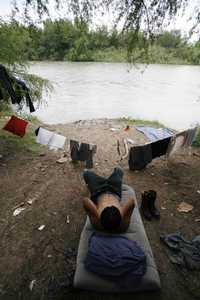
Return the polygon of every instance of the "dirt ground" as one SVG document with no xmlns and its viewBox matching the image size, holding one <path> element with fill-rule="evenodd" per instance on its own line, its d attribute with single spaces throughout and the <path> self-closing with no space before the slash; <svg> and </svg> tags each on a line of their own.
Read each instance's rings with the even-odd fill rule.
<svg viewBox="0 0 200 300">
<path fill-rule="evenodd" d="M 97 152 L 94 158 L 94 171 L 101 175 L 109 175 L 115 166 L 121 165 L 124 171 L 124 183 L 128 184 L 136 190 L 139 203 L 142 191 L 152 189 L 157 191 L 157 206 L 161 212 L 161 221 L 143 221 L 152 248 L 161 279 L 162 288 L 160 292 L 118 296 L 110 295 L 102 295 L 88 292 L 76 291 L 67 287 L 68 275 L 75 260 L 74 252 L 77 249 L 80 235 L 86 217 L 81 201 L 88 193 L 81 175 L 85 167 L 84 163 L 73 164 L 70 160 L 69 153 L 67 153 L 68 161 L 62 164 L 56 162 L 63 152 L 49 150 L 43 147 L 36 153 L 23 149 L 19 151 L 12 150 L 4 152 L 3 143 L 0 142 L 0 200 L 1 207 L 0 212 L 0 299 L 84 299 L 128 299 L 146 299 L 165 300 L 180 299 L 184 300 L 195 299 L 195 295 L 200 296 L 200 279 L 199 274 L 182 271 L 170 262 L 167 253 L 166 248 L 160 241 L 160 234 L 181 231 L 187 239 L 191 239 L 200 232 L 200 194 L 196 191 L 200 190 L 200 151 L 194 148 L 174 156 L 169 162 L 163 157 L 155 160 L 143 170 L 134 172 L 129 170 L 127 158 L 120 162 L 117 150 L 117 140 L 126 137 L 133 139 L 135 144 L 142 144 L 148 140 L 131 125 L 129 131 L 124 131 L 125 124 L 112 120 L 94 120 L 90 121 L 82 121 L 67 125 L 47 126 L 44 127 L 65 135 L 68 139 L 72 138 L 92 143 L 97 144 Z M 193 210 L 187 213 L 181 213 L 177 211 L 177 205 L 184 201 L 194 206 Z M 23 201 L 25 210 L 17 216 L 13 216 L 13 211 Z M 72 264 L 69 264 L 68 250 L 73 252 L 71 259 Z M 40 231 L 38 229 L 40 225 L 45 225 L 44 229 Z M 26 202 L 33 199 L 32 206 Z M 30 286 L 31 281 L 33 286 L 31 291 Z M 117 128 L 116 132 L 110 129 Z M 66 220 L 69 215 L 69 224 Z"/>
</svg>

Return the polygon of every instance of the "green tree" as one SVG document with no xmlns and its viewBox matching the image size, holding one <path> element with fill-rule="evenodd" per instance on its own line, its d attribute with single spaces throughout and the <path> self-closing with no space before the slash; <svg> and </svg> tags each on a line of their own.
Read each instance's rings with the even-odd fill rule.
<svg viewBox="0 0 200 300">
<path fill-rule="evenodd" d="M 27 56 L 26 47 L 31 44 L 30 43 L 31 41 L 28 33 L 23 26 L 20 25 L 16 22 L 8 23 L 1 21 L 0 24 L 0 62 L 9 66 L 16 67 L 14 66 L 18 64 L 20 65 L 24 65 L 27 60 Z"/>
<path fill-rule="evenodd" d="M 74 29 L 73 27 L 74 34 L 74 38 L 71 46 L 72 46 L 66 54 L 65 57 L 66 60 L 77 61 L 89 61 L 93 60 L 92 55 L 92 51 L 91 47 L 90 38 L 89 28 L 87 22 L 83 21 L 80 19 L 76 18 L 74 22 Z"/>
<path fill-rule="evenodd" d="M 27 82 L 33 101 L 41 101 L 42 97 L 42 91 L 45 90 L 48 92 L 51 88 L 50 83 L 46 80 L 32 74 L 29 74 L 27 70 L 28 62 L 28 54 L 27 49 L 31 48 L 31 38 L 27 29 L 23 25 L 19 25 L 17 22 L 13 21 L 9 23 L 4 22 L 0 21 L 0 64 L 3 64 L 7 69 L 10 74 L 19 77 L 23 80 Z M 4 100 L 8 101 L 7 95 L 3 92 Z"/>
<path fill-rule="evenodd" d="M 149 1 L 139 0 L 124 1 L 118 0 L 69 0 L 54 0 L 54 2 L 57 6 L 57 8 L 62 5 L 70 9 L 74 16 L 86 21 L 92 20 L 97 13 L 104 13 L 108 10 L 115 20 L 115 24 L 121 23 L 124 31 L 131 28 L 136 34 L 140 31 L 141 25 L 147 33 L 151 37 L 159 31 L 163 23 L 170 22 L 179 11 L 184 12 L 192 2 L 191 0 L 147 0 Z M 30 7 L 34 8 L 38 13 L 39 17 L 43 14 L 48 14 L 48 0 L 25 0 L 25 8 L 26 16 L 28 16 L 28 11 Z M 196 7 L 194 11 L 190 12 L 194 22 L 191 26 L 192 31 L 199 26 L 200 16 L 200 7 Z"/>
<path fill-rule="evenodd" d="M 156 41 L 157 39 L 157 44 L 161 46 L 161 47 L 168 48 L 177 48 L 183 45 L 183 40 L 181 36 L 181 32 L 178 30 L 174 30 L 172 31 L 166 31 L 157 36 Z"/>
<path fill-rule="evenodd" d="M 72 46 L 74 38 L 74 32 L 73 25 L 70 21 L 66 20 L 59 20 L 53 21 L 49 19 L 49 20 L 45 21 L 44 24 L 44 28 L 42 32 L 41 38 L 40 49 L 40 56 L 42 59 L 63 60 L 64 57 L 66 53 Z"/>
<path fill-rule="evenodd" d="M 195 64 L 200 65 L 200 41 L 196 42 L 196 43 L 192 49 L 192 53 L 191 58 L 192 56 L 192 62 Z"/>
</svg>

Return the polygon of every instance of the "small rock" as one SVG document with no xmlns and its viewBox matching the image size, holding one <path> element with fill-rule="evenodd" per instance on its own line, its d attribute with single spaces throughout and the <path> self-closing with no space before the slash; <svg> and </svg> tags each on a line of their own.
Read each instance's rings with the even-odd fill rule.
<svg viewBox="0 0 200 300">
<path fill-rule="evenodd" d="M 70 222 L 69 215 L 67 215 L 66 222 L 68 225 Z"/>
<path fill-rule="evenodd" d="M 41 225 L 38 229 L 40 231 L 42 231 L 45 227 L 45 225 Z"/>
<path fill-rule="evenodd" d="M 29 285 L 29 288 L 31 292 L 36 282 L 35 278 L 34 280 L 31 281 Z"/>
<path fill-rule="evenodd" d="M 20 207 L 16 209 L 15 209 L 13 213 L 13 216 L 17 216 L 18 215 L 23 211 L 26 209 L 24 207 Z"/>
<path fill-rule="evenodd" d="M 191 209 L 192 211 L 194 207 L 192 207 L 194 206 L 190 204 L 185 202 L 181 202 L 178 206 L 177 209 L 179 212 L 183 212 L 187 213 L 191 211 Z"/>
<path fill-rule="evenodd" d="M 0 154 L 0 159 L 4 158 L 2 157 L 4 156 Z"/>
<path fill-rule="evenodd" d="M 200 194 L 200 190 L 197 190 L 197 193 Z"/>
<path fill-rule="evenodd" d="M 112 132 L 117 131 L 120 129 L 116 128 L 110 128 L 110 131 L 114 131 Z"/>
<path fill-rule="evenodd" d="M 61 157 L 61 158 L 56 161 L 56 162 L 61 164 L 67 162 L 68 160 L 68 158 L 66 157 Z"/>
<path fill-rule="evenodd" d="M 38 155 L 41 157 L 42 157 L 46 155 L 47 154 L 43 152 Z"/>
<path fill-rule="evenodd" d="M 31 205 L 35 202 L 37 198 L 35 197 L 32 198 L 28 200 L 27 201 L 28 204 Z"/>
</svg>

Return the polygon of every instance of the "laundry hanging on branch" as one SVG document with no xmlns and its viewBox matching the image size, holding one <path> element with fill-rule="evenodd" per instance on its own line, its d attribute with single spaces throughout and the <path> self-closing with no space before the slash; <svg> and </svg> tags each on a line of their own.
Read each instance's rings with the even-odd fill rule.
<svg viewBox="0 0 200 300">
<path fill-rule="evenodd" d="M 20 79 L 10 75 L 7 70 L 4 66 L 0 64 L 0 100 L 4 99 L 6 93 L 7 97 L 10 97 L 11 99 L 12 104 L 21 104 L 22 101 L 26 101 L 26 103 L 29 108 L 31 113 L 35 111 L 35 109 L 30 96 L 30 91 L 26 84 L 23 80 Z"/>
</svg>

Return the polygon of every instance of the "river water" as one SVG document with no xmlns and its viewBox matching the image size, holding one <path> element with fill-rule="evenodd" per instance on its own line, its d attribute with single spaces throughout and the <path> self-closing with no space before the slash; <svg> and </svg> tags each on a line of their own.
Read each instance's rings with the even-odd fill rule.
<svg viewBox="0 0 200 300">
<path fill-rule="evenodd" d="M 44 122 L 49 124 L 66 123 L 82 119 L 107 118 L 129 117 L 140 119 L 157 120 L 174 129 L 184 129 L 192 126 L 199 122 L 200 124 L 200 66 L 154 65 L 150 65 L 146 68 L 142 65 L 130 68 L 129 64 L 117 63 L 79 63 L 57 62 L 41 62 L 30 65 L 30 71 L 35 74 L 39 75 L 50 80 L 54 86 L 54 90 L 49 97 L 44 96 L 47 103 L 47 106 L 42 105 L 34 114 Z"/>
</svg>

